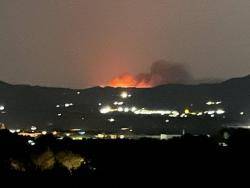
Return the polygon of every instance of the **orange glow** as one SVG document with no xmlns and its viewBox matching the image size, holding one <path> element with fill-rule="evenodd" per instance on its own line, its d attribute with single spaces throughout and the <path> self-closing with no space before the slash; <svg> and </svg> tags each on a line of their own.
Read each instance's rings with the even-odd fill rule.
<svg viewBox="0 0 250 188">
<path fill-rule="evenodd" d="M 117 77 L 113 78 L 110 82 L 109 80 L 108 86 L 115 87 L 120 87 L 127 88 L 131 87 L 142 88 L 146 88 L 151 87 L 151 85 L 142 80 L 143 81 L 138 81 L 133 75 L 129 74 L 124 74 L 124 75 Z"/>
</svg>

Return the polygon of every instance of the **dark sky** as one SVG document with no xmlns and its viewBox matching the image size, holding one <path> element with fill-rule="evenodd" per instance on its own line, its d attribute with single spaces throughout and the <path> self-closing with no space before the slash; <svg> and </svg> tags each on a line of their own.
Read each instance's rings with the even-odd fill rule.
<svg viewBox="0 0 250 188">
<path fill-rule="evenodd" d="M 161 59 L 185 64 L 196 79 L 211 78 L 226 78 L 245 75 L 250 73 L 250 0 L 244 0 L 113 0 L 0 0 L 0 79 L 13 83 L 25 83 L 52 86 L 60 86 L 78 88 L 104 83 L 114 76 L 127 72 L 135 73 L 147 71 L 152 62 Z"/>
</svg>

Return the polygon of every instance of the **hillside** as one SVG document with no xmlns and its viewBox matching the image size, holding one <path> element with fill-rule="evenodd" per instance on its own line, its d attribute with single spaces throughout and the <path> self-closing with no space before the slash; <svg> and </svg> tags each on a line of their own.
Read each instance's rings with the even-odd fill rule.
<svg viewBox="0 0 250 188">
<path fill-rule="evenodd" d="M 139 132 L 146 133 L 158 133 L 166 130 L 162 125 L 166 118 L 160 117 L 152 117 L 144 116 L 136 117 L 133 115 L 114 115 L 120 119 L 116 122 L 117 128 L 112 127 L 106 120 L 113 115 L 103 115 L 99 113 L 99 102 L 103 105 L 110 105 L 115 101 L 120 100 L 119 96 L 121 92 L 125 90 L 131 93 L 132 97 L 125 101 L 126 105 L 152 109 L 172 109 L 182 111 L 186 108 L 193 110 L 205 110 L 209 107 L 206 104 L 207 101 L 223 101 L 219 108 L 223 108 L 227 113 L 226 119 L 222 121 L 202 119 L 181 120 L 177 119 L 172 122 L 175 126 L 166 131 L 178 132 L 184 128 L 193 132 L 208 132 L 229 123 L 247 122 L 250 114 L 250 75 L 242 78 L 234 78 L 221 83 L 213 84 L 187 85 L 165 85 L 152 88 L 143 89 L 131 88 L 127 89 L 106 87 L 106 88 L 97 87 L 77 90 L 62 88 L 53 88 L 23 85 L 11 85 L 0 81 L 0 105 L 5 105 L 5 110 L 0 116 L 0 122 L 4 123 L 11 128 L 27 128 L 34 124 L 41 129 L 49 128 L 52 129 L 82 128 L 88 130 L 115 130 L 121 127 L 131 127 Z M 62 107 L 67 103 L 71 103 L 74 105 L 68 108 Z M 203 124 L 203 127 L 198 128 L 196 124 Z M 241 117 L 239 112 L 244 112 L 245 116 Z M 196 127 L 187 128 L 192 125 Z M 62 117 L 57 116 L 62 113 Z"/>
</svg>

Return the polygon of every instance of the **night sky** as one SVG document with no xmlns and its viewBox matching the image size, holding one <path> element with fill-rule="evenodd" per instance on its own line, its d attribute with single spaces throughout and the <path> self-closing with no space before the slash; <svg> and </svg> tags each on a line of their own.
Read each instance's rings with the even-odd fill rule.
<svg viewBox="0 0 250 188">
<path fill-rule="evenodd" d="M 250 73 L 250 0 L 191 0 L 187 1 L 181 0 L 77 0 L 0 0 L 0 80 L 15 83 L 50 86 L 55 86 L 77 88 L 87 87 L 106 83 L 113 77 L 128 72 L 134 74 L 148 71 L 153 62 L 162 59 L 171 62 L 185 64 L 195 79 L 220 78 L 226 78 L 245 75 Z"/>
</svg>

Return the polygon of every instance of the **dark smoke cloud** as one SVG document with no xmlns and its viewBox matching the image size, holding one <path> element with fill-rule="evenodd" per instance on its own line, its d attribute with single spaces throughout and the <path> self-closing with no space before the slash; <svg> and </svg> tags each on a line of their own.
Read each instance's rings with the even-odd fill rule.
<svg viewBox="0 0 250 188">
<path fill-rule="evenodd" d="M 108 85 L 110 86 L 117 87 L 150 87 L 172 83 L 173 84 L 178 84 L 183 83 L 181 84 L 189 83 L 192 79 L 191 75 L 190 75 L 185 66 L 181 64 L 171 63 L 168 62 L 163 60 L 159 60 L 161 61 L 154 62 L 151 66 L 149 73 L 141 73 L 136 76 L 127 73 L 120 76 L 116 77 L 110 81 Z"/>
<path fill-rule="evenodd" d="M 148 84 L 152 86 L 156 86 L 161 85 L 173 83 L 178 84 L 183 83 L 181 84 L 189 83 L 192 79 L 192 78 L 191 74 L 187 71 L 186 67 L 182 64 L 170 63 L 164 60 L 160 60 L 153 63 L 150 70 L 150 73 L 142 73 L 137 75 L 136 78 L 138 82 L 139 83 L 143 82 Z"/>
</svg>

